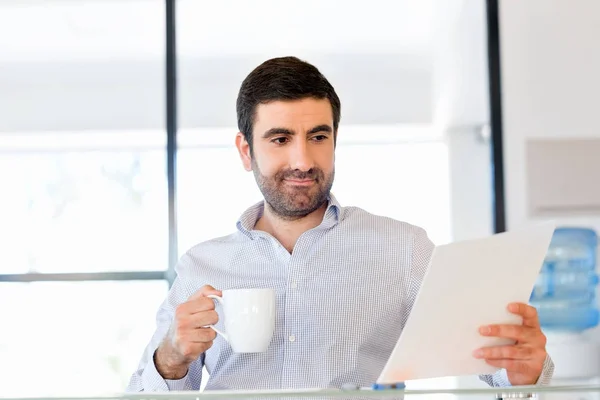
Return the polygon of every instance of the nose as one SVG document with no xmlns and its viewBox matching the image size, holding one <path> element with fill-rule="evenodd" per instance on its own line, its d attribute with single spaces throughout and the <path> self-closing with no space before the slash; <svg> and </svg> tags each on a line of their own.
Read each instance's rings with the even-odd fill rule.
<svg viewBox="0 0 600 400">
<path fill-rule="evenodd" d="M 305 140 L 296 140 L 293 146 L 290 146 L 290 150 L 289 159 L 290 168 L 294 170 L 298 170 L 306 172 L 314 167 L 314 161 L 309 148 Z"/>
</svg>

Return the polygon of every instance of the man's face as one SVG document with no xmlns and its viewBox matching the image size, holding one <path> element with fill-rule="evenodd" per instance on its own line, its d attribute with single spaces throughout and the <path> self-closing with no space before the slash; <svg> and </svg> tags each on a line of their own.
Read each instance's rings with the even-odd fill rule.
<svg viewBox="0 0 600 400">
<path fill-rule="evenodd" d="M 246 170 L 252 170 L 265 200 L 276 214 L 285 219 L 297 219 L 305 216 L 316 210 L 326 202 L 334 180 L 334 141 L 332 109 L 327 99 L 320 100 L 309 98 L 295 101 L 276 101 L 266 104 L 261 104 L 257 107 L 253 133 L 253 150 L 251 155 L 248 144 L 240 132 L 235 140 Z"/>
</svg>

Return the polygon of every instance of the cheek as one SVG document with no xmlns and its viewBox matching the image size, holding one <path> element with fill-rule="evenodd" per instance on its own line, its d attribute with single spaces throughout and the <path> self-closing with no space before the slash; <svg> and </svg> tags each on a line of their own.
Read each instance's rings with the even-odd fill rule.
<svg viewBox="0 0 600 400">
<path fill-rule="evenodd" d="M 319 158 L 317 162 L 318 167 L 326 173 L 329 173 L 333 171 L 335 162 L 335 155 L 333 154 L 329 154 L 319 157 Z"/>
<path fill-rule="evenodd" d="M 259 170 L 261 175 L 270 178 L 274 176 L 278 172 L 283 169 L 279 164 L 272 159 L 267 156 L 255 158 L 255 165 Z"/>
</svg>

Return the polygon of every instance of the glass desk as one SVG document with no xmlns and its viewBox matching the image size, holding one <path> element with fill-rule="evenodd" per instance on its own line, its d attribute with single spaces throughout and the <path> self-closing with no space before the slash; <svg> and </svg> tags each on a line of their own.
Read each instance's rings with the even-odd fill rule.
<svg viewBox="0 0 600 400">
<path fill-rule="evenodd" d="M 519 399 L 528 398 L 552 400 L 600 400 L 600 385 L 579 386 L 531 386 L 504 388 L 414 390 L 409 389 L 403 390 L 380 390 L 362 389 L 358 390 L 328 389 L 237 391 L 182 392 L 119 394 L 110 396 L 78 397 L 51 397 L 9 398 L 0 396 L 1 400 L 164 400 L 203 400 L 246 399 L 250 400 L 261 399 L 401 399 L 441 399 L 453 400 L 498 399 Z"/>
</svg>

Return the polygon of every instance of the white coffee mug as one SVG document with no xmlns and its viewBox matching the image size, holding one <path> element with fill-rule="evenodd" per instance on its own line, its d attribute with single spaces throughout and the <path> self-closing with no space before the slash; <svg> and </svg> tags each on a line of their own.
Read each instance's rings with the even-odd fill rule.
<svg viewBox="0 0 600 400">
<path fill-rule="evenodd" d="M 209 295 L 208 297 L 217 300 L 221 305 L 225 315 L 219 317 L 224 319 L 225 332 L 221 332 L 211 324 L 210 326 L 227 341 L 235 353 L 254 353 L 266 351 L 272 339 L 275 327 L 276 306 L 275 301 L 275 291 L 271 289 L 230 289 L 222 291 L 223 296 Z"/>
</svg>

